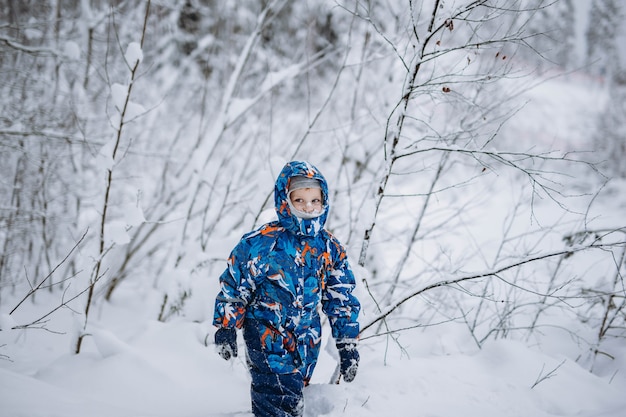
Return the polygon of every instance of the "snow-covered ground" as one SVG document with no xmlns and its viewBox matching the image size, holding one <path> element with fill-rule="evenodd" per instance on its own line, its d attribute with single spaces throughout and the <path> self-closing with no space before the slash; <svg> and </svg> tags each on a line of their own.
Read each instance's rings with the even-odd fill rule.
<svg viewBox="0 0 626 417">
<path fill-rule="evenodd" d="M 1 332 L 2 354 L 11 357 L 0 362 L 0 415 L 4 417 L 150 417 L 171 416 L 186 417 L 251 416 L 249 401 L 249 381 L 243 358 L 228 362 L 221 359 L 210 345 L 204 346 L 205 335 L 212 339 L 213 330 L 208 322 L 198 323 L 180 319 L 165 323 L 146 319 L 140 309 L 129 304 L 116 308 L 115 316 L 110 315 L 96 326 L 106 330 L 95 331 L 80 355 L 70 354 L 69 337 L 34 330 Z M 544 353 L 516 342 L 504 340 L 489 343 L 481 350 L 472 348 L 467 336 L 447 331 L 413 331 L 402 336 L 403 353 L 385 340 L 368 339 L 361 343 L 362 360 L 359 375 L 353 383 L 327 384 L 335 366 L 332 349 L 324 350 L 312 385 L 306 389 L 306 416 L 422 416 L 426 417 L 471 416 L 491 417 L 512 416 L 534 416 L 623 417 L 626 406 L 626 354 L 614 360 L 622 365 L 616 374 L 601 376 L 592 374 L 564 355 Z M 124 292 L 131 300 L 137 289 L 125 288 Z M 60 315 L 71 321 L 69 311 Z"/>
</svg>

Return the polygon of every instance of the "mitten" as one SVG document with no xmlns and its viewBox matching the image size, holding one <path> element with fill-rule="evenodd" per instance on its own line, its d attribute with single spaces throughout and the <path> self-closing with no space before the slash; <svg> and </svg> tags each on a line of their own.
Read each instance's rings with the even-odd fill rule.
<svg viewBox="0 0 626 417">
<path fill-rule="evenodd" d="M 232 357 L 237 357 L 237 341 L 236 330 L 233 328 L 219 328 L 215 334 L 215 342 L 217 349 L 218 354 L 224 359 L 228 360 Z"/>
<path fill-rule="evenodd" d="M 346 382 L 352 382 L 354 379 L 357 373 L 360 356 L 357 350 L 357 345 L 355 340 L 351 340 L 349 341 L 341 341 L 336 343 L 340 358 L 340 372 Z"/>
</svg>

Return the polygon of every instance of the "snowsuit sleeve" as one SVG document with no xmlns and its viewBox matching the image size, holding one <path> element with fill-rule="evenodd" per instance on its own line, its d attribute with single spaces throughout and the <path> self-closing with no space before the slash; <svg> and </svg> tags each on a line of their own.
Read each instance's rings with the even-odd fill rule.
<svg viewBox="0 0 626 417">
<path fill-rule="evenodd" d="M 253 291 L 254 283 L 249 273 L 249 268 L 255 267 L 253 261 L 248 261 L 249 255 L 249 249 L 246 241 L 242 240 L 233 250 L 228 259 L 228 266 L 221 275 L 219 279 L 220 283 L 220 291 L 216 297 L 213 324 L 218 327 L 231 328 L 242 328 L 247 305 L 251 298 Z"/>
<path fill-rule="evenodd" d="M 330 260 L 330 264 L 327 272 L 322 294 L 322 310 L 328 316 L 332 331 L 333 338 L 337 341 L 348 339 L 355 339 L 358 337 L 360 328 L 357 320 L 360 309 L 360 304 L 358 300 L 352 293 L 355 287 L 355 277 L 349 265 L 345 249 L 335 238 L 331 237 L 329 245 Z"/>
</svg>

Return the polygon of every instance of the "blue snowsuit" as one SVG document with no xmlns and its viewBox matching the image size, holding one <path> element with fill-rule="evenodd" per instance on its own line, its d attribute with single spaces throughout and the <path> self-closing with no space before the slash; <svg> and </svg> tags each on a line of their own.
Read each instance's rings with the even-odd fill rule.
<svg viewBox="0 0 626 417">
<path fill-rule="evenodd" d="M 227 268 L 220 277 L 221 290 L 216 298 L 213 325 L 226 328 L 242 328 L 252 380 L 251 392 L 253 413 L 258 417 L 302 416 L 302 390 L 311 377 L 317 361 L 321 342 L 321 325 L 318 307 L 327 315 L 335 341 L 356 340 L 359 332 L 358 315 L 361 305 L 352 293 L 355 285 L 355 279 L 348 263 L 345 250 L 338 240 L 323 228 L 329 211 L 327 182 L 318 169 L 306 162 L 294 161 L 284 166 L 275 183 L 274 198 L 278 220 L 265 224 L 258 229 L 243 236 L 230 255 Z M 324 205 L 322 215 L 312 219 L 302 219 L 292 214 L 287 202 L 289 182 L 293 176 L 305 176 L 316 179 L 320 182 Z"/>
</svg>

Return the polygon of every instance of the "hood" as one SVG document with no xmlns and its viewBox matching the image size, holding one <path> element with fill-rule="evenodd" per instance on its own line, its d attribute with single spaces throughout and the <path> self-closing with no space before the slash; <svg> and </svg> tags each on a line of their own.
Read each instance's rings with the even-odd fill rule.
<svg viewBox="0 0 626 417">
<path fill-rule="evenodd" d="M 327 217 L 329 209 L 328 186 L 325 178 L 317 168 L 308 162 L 302 161 L 291 161 L 284 166 L 277 179 L 275 185 L 274 195 L 275 207 L 280 225 L 291 232 L 297 235 L 308 236 L 316 236 L 324 227 Z M 320 183 L 323 199 L 323 207 L 321 216 L 311 219 L 303 219 L 292 214 L 288 204 L 288 190 L 290 179 L 296 176 L 305 176 L 311 178 L 317 179 Z"/>
</svg>

